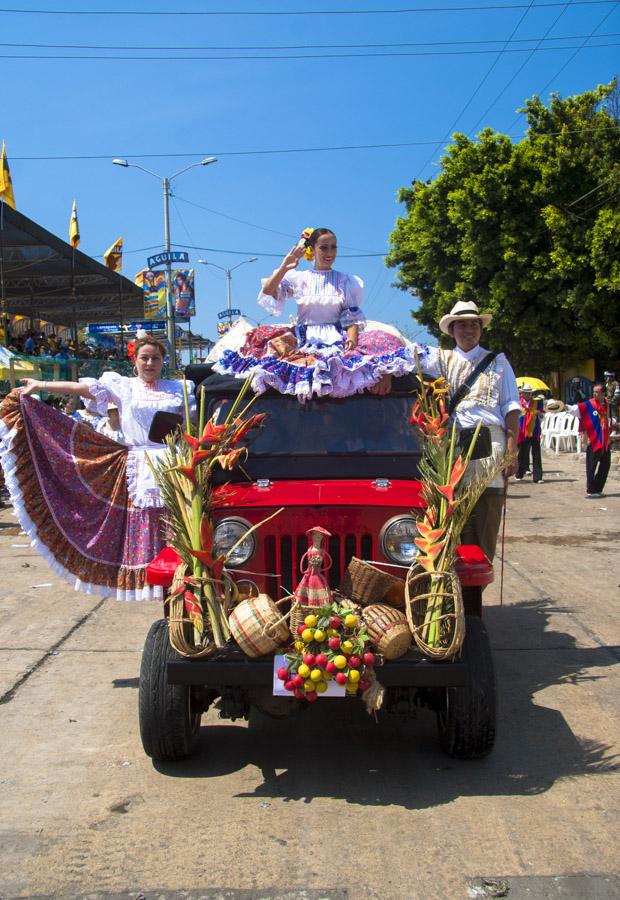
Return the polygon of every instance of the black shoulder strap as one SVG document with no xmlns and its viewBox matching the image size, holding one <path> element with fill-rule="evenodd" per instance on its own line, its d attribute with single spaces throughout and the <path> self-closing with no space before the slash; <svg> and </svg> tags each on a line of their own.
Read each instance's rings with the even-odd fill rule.
<svg viewBox="0 0 620 900">
<path fill-rule="evenodd" d="M 483 357 L 465 380 L 459 387 L 452 396 L 447 411 L 450 416 L 462 400 L 466 397 L 474 383 L 480 374 L 485 371 L 497 355 L 495 352 L 489 352 Z"/>
</svg>

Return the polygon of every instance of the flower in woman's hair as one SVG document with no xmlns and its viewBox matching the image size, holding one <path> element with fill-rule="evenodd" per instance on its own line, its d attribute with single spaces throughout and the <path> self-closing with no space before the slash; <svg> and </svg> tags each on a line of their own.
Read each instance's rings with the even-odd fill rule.
<svg viewBox="0 0 620 900">
<path fill-rule="evenodd" d="M 303 256 L 306 260 L 311 261 L 314 256 L 314 252 L 312 247 L 309 242 L 310 238 L 315 228 L 305 228 L 302 232 L 300 236 L 300 241 L 303 241 L 305 248 Z"/>
</svg>

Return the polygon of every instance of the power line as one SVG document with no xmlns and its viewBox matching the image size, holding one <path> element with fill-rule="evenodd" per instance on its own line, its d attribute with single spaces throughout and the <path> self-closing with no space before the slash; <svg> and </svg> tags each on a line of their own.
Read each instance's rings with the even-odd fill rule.
<svg viewBox="0 0 620 900">
<path fill-rule="evenodd" d="M 598 30 L 615 10 L 617 9 L 620 3 L 615 2 L 613 8 L 606 13 L 605 15 L 592 30 L 589 36 L 581 47 L 577 49 L 552 77 L 538 93 L 540 97 L 558 77 L 576 56 L 581 48 L 582 49 L 590 38 L 593 37 Z M 519 123 L 521 114 L 518 114 L 505 133 L 510 134 L 515 125 Z"/>
<path fill-rule="evenodd" d="M 244 220 L 235 217 L 207 207 L 174 194 L 177 199 L 189 205 L 212 214 L 244 225 L 291 239 L 295 241 L 299 239 L 299 234 L 290 232 L 282 232 Z M 362 253 L 367 252 L 360 248 L 340 245 L 340 249 L 346 249 L 358 251 Z"/>
<path fill-rule="evenodd" d="M 146 49 L 143 45 L 67 44 L 0 42 L 0 47 L 38 49 L 72 49 L 158 52 L 163 51 L 180 51 L 184 52 L 211 51 L 225 52 L 234 51 L 271 51 L 325 49 L 381 49 L 415 47 L 484 45 L 504 43 L 526 43 L 531 42 L 581 40 L 587 35 L 570 35 L 547 37 L 550 31 L 567 10 L 563 9 L 554 22 L 541 38 L 482 39 L 449 41 L 430 41 L 391 43 L 335 44 L 263 45 L 226 46 L 218 45 L 150 46 Z M 617 37 L 619 33 L 610 33 L 597 36 L 601 38 Z"/>
<path fill-rule="evenodd" d="M 348 16 L 371 15 L 391 15 L 446 12 L 451 14 L 463 11 L 495 11 L 529 8 L 527 3 L 522 4 L 449 6 L 445 7 L 411 7 L 399 9 L 360 9 L 344 10 L 340 9 L 270 10 L 213 10 L 209 11 L 199 10 L 120 10 L 30 9 L 0 8 L 0 13 L 7 13 L 27 15 L 82 16 L 172 16 L 176 17 L 183 16 L 205 17 L 210 16 L 243 17 L 247 16 L 260 17 L 276 16 L 280 17 L 293 16 Z M 607 4 L 613 0 L 579 0 L 574 4 L 585 6 Z M 563 6 L 568 4 L 561 2 L 543 2 L 535 5 L 535 9 Z"/>
<path fill-rule="evenodd" d="M 523 62 L 479 118 L 473 127 L 469 132 L 470 136 L 475 133 L 478 127 L 516 79 L 533 57 L 535 50 L 540 46 L 540 42 L 536 48 L 531 51 L 529 55 Z M 555 27 L 567 10 L 569 3 L 565 8 L 561 10 L 540 40 L 541 42 L 548 39 L 553 40 L 554 38 L 547 37 Z"/>
<path fill-rule="evenodd" d="M 128 159 L 181 159 L 203 158 L 207 155 L 215 155 L 219 157 L 253 156 L 327 152 L 336 152 L 360 150 L 391 149 L 437 145 L 442 142 L 435 139 L 429 140 L 356 145 L 338 145 L 318 147 L 292 148 L 275 148 L 260 150 L 241 150 L 233 151 L 201 150 L 193 152 L 179 153 L 161 153 L 157 154 L 136 152 L 116 154 Z M 111 152 L 106 154 L 88 155 L 26 156 L 16 156 L 11 154 L 10 161 L 95 161 L 99 160 L 110 161 L 116 153 Z M 555 132 L 550 132 L 547 136 L 557 136 L 567 134 L 576 134 L 600 131 L 616 131 L 619 126 L 595 126 L 585 128 Z"/>
<path fill-rule="evenodd" d="M 533 5 L 533 0 L 530 0 L 528 7 L 522 14 L 505 43 L 503 48 L 498 52 L 495 59 L 485 73 L 448 130 L 442 142 L 443 143 L 450 138 L 457 124 L 463 115 L 467 110 L 487 80 L 502 56 L 506 52 L 512 52 L 508 49 L 508 43 L 514 36 Z M 437 148 L 442 144 L 438 144 L 433 152 L 424 163 L 414 181 L 418 181 L 435 154 Z"/>
<path fill-rule="evenodd" d="M 67 55 L 33 54 L 0 54 L 0 59 L 64 61 L 70 60 L 91 61 L 133 61 L 152 62 L 173 61 L 215 61 L 224 62 L 249 60 L 264 61 L 324 59 L 352 59 L 414 57 L 459 56 L 485 55 L 498 53 L 498 49 L 480 49 L 478 50 L 436 50 L 426 51 L 377 53 L 373 52 L 351 53 L 262 55 L 253 54 L 220 56 L 188 56 L 169 54 L 159 54 L 151 56 L 78 54 Z M 587 38 L 582 44 L 553 47 L 543 47 L 503 48 L 499 51 L 500 55 L 505 53 L 552 52 L 565 50 L 600 49 L 618 46 L 618 42 L 602 43 L 586 47 Z"/>
<path fill-rule="evenodd" d="M 200 246 L 195 246 L 184 244 L 172 243 L 171 246 L 187 249 L 197 250 L 203 252 L 237 255 L 257 256 L 264 257 L 282 258 L 282 252 L 267 252 L 252 250 L 253 251 L 243 250 L 232 250 Z M 346 259 L 383 257 L 388 255 L 386 250 L 385 252 L 362 253 L 350 254 L 339 254 L 339 258 Z"/>
<path fill-rule="evenodd" d="M 569 208 L 586 198 L 600 189 L 606 185 L 610 182 L 620 177 L 620 172 L 617 172 L 604 181 L 576 199 L 567 205 L 567 208 Z"/>
</svg>

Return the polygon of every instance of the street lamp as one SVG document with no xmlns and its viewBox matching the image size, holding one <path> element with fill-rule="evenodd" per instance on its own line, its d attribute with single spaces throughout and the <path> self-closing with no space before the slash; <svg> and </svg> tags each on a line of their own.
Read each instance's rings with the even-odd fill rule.
<svg viewBox="0 0 620 900">
<path fill-rule="evenodd" d="M 131 163 L 124 159 L 114 158 L 111 163 L 126 168 L 136 168 L 160 180 L 163 189 L 164 207 L 164 242 L 166 254 L 170 252 L 170 230 L 169 207 L 170 183 L 176 178 L 191 169 L 200 166 L 206 166 L 218 161 L 216 157 L 207 157 L 200 161 L 189 165 L 168 177 L 162 176 L 138 164 Z M 167 338 L 170 349 L 172 366 L 176 369 L 176 344 L 174 307 L 172 302 L 171 285 L 171 264 L 167 261 L 166 266 L 166 326 Z"/>
<path fill-rule="evenodd" d="M 258 257 L 254 256 L 244 260 L 231 268 L 227 268 L 215 263 L 202 259 L 197 260 L 200 264 L 209 265 L 224 271 L 226 275 L 227 287 L 227 304 L 229 323 L 230 326 L 232 315 L 231 311 L 232 307 L 231 296 L 231 273 L 237 268 L 244 264 L 257 261 Z"/>
</svg>

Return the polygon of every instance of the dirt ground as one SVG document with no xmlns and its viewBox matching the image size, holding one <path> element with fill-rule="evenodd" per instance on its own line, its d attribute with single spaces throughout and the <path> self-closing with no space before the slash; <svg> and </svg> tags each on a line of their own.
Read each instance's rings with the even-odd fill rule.
<svg viewBox="0 0 620 900">
<path fill-rule="evenodd" d="M 355 702 L 324 701 L 296 719 L 278 722 L 256 714 L 249 723 L 220 721 L 215 710 L 204 716 L 198 755 L 178 765 L 154 765 L 143 753 L 137 728 L 137 688 L 141 649 L 148 627 L 161 614 L 158 605 L 128 604 L 73 593 L 34 553 L 9 510 L 0 511 L 0 558 L 4 585 L 0 602 L 0 718 L 3 764 L 0 776 L 0 897 L 268 898 L 392 898 L 543 897 L 620 897 L 617 842 L 620 723 L 618 718 L 620 471 L 615 460 L 604 499 L 586 500 L 584 457 L 566 453 L 545 455 L 545 483 L 536 486 L 529 478 L 510 487 L 506 525 L 503 606 L 500 602 L 500 558 L 495 582 L 485 593 L 485 619 L 491 634 L 499 683 L 500 719 L 496 750 L 485 760 L 456 762 L 438 748 L 434 718 L 423 710 L 414 721 L 372 721 Z"/>
</svg>

